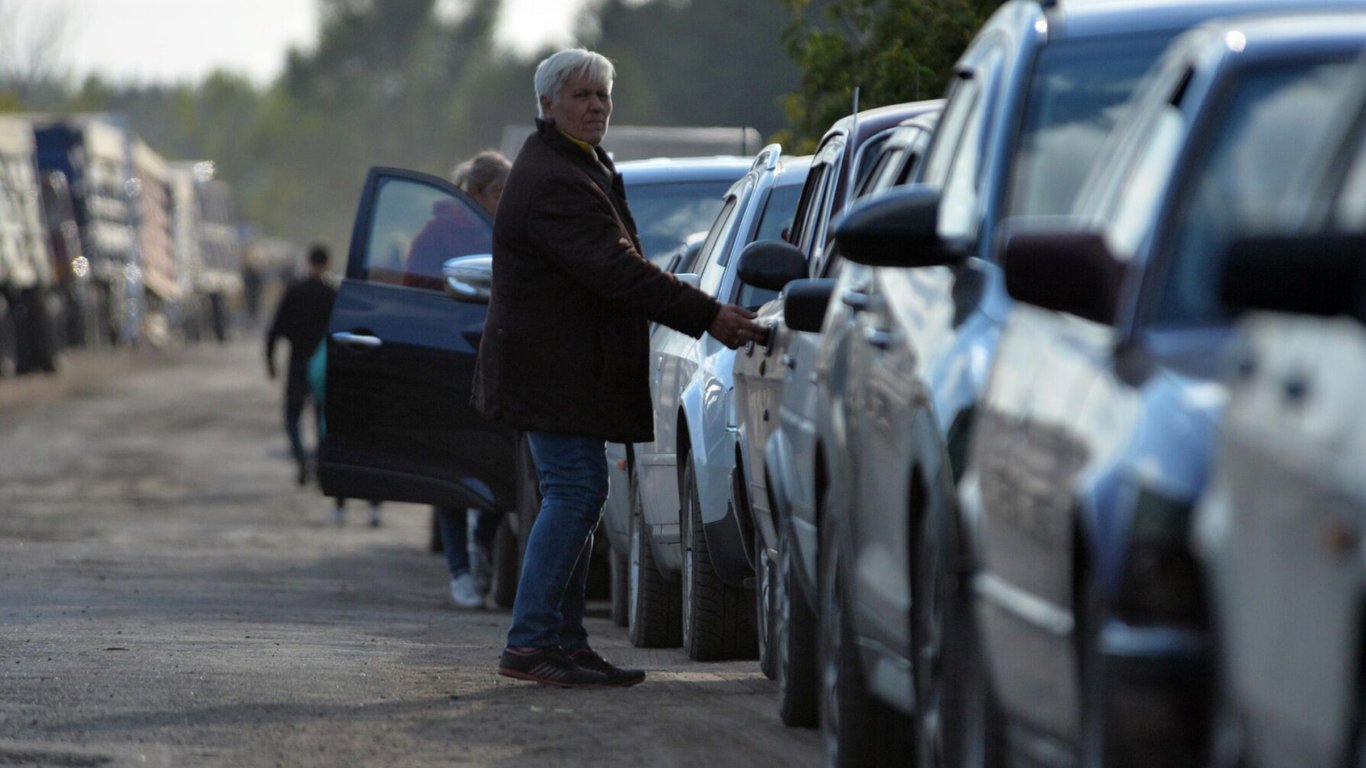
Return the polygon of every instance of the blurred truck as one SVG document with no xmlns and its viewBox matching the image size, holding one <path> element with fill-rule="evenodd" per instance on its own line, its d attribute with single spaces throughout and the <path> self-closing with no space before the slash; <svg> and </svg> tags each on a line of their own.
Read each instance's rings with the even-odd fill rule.
<svg viewBox="0 0 1366 768">
<path fill-rule="evenodd" d="M 133 168 L 134 137 L 120 119 L 111 116 L 94 115 L 56 118 L 35 117 L 33 134 L 36 140 L 39 170 L 46 176 L 57 171 L 64 176 L 79 234 L 81 255 L 78 259 L 72 298 L 77 320 L 69 325 L 80 331 L 71 338 L 73 345 L 104 346 L 129 342 L 137 337 L 142 323 L 143 281 L 135 202 L 139 184 Z"/>
<path fill-rule="evenodd" d="M 228 339 L 231 312 L 243 299 L 243 247 L 230 185 L 226 182 L 215 178 L 215 165 L 212 161 L 171 162 L 170 171 L 173 205 L 175 247 L 179 280 L 182 296 L 181 323 L 184 334 L 189 340 L 214 339 L 221 342 Z"/>
<path fill-rule="evenodd" d="M 29 122 L 14 117 L 0 117 L 0 375 L 8 376 L 32 370 L 55 371 L 58 357 L 57 319 L 61 312 L 61 303 L 54 290 L 55 279 L 42 216 L 42 194 L 34 151 L 35 143 Z"/>
</svg>

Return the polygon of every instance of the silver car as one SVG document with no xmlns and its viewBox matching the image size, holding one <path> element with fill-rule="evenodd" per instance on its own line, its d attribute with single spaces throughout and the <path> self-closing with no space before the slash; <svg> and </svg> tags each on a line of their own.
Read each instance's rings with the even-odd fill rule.
<svg viewBox="0 0 1366 768">
<path fill-rule="evenodd" d="M 1357 109 L 1347 120 L 1347 138 L 1324 164 L 1328 172 L 1312 207 L 1325 217 L 1309 234 L 1244 241 L 1231 247 L 1223 282 L 1225 300 L 1235 305 L 1264 310 L 1242 322 L 1230 378 L 1230 396 L 1221 429 L 1211 487 L 1196 513 L 1194 541 L 1208 571 L 1223 659 L 1222 745 L 1229 765 L 1242 750 L 1245 763 L 1263 768 L 1362 765 L 1366 755 L 1362 729 L 1362 606 L 1366 596 L 1366 565 L 1361 544 L 1366 525 L 1366 423 L 1360 403 L 1362 382 L 1366 380 L 1366 205 L 1366 110 Z M 1366 93 L 1366 83 L 1356 81 L 1355 93 Z"/>
<path fill-rule="evenodd" d="M 754 653 L 753 593 L 744 583 L 753 572 L 740 522 L 729 505 L 729 475 L 736 455 L 731 372 L 736 353 L 705 334 L 700 340 L 662 326 L 652 332 L 650 381 L 654 402 L 654 441 L 631 446 L 631 509 L 629 635 L 636 646 L 655 647 L 682 644 L 690 657 L 699 660 L 744 657 Z M 735 276 L 739 250 L 754 240 L 780 237 L 791 221 L 810 160 L 785 158 L 776 143 L 759 152 L 748 173 L 731 187 L 697 255 L 697 272 L 679 275 L 724 302 L 758 306 L 774 295 L 741 285 Z"/>
</svg>

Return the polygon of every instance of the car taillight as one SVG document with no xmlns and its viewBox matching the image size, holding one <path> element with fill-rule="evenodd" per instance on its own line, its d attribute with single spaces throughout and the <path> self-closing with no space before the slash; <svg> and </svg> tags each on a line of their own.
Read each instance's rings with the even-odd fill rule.
<svg viewBox="0 0 1366 768">
<path fill-rule="evenodd" d="M 1192 517 L 1192 505 L 1189 501 L 1173 499 L 1146 489 L 1139 492 L 1133 512 L 1128 550 L 1113 608 L 1116 615 L 1133 624 L 1172 623 L 1199 628 L 1207 626 L 1206 599 L 1202 573 L 1191 551 L 1189 531 Z"/>
</svg>

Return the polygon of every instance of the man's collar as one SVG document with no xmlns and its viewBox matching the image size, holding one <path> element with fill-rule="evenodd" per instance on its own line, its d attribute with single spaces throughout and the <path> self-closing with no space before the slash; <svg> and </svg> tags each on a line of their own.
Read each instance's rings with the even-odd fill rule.
<svg viewBox="0 0 1366 768">
<path fill-rule="evenodd" d="M 536 118 L 537 129 L 545 136 L 558 136 L 585 153 L 588 157 L 602 164 L 607 165 L 606 153 L 599 148 L 578 139 L 559 129 L 553 121 L 543 118 Z"/>
</svg>

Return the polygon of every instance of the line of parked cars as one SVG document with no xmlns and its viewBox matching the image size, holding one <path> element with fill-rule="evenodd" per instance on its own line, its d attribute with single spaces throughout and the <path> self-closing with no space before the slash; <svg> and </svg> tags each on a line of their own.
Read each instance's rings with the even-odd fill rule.
<svg viewBox="0 0 1366 768">
<path fill-rule="evenodd" d="M 603 525 L 611 544 L 613 614 L 637 647 L 682 646 L 691 659 L 753 658 L 775 681 L 778 716 L 789 726 L 820 726 L 827 766 L 1342 766 L 1366 761 L 1362 538 L 1366 530 L 1366 488 L 1360 479 L 1366 436 L 1356 403 L 1366 365 L 1366 4 L 1359 0 L 1009 0 L 995 12 L 957 62 L 946 98 L 857 111 L 833 125 L 811 157 L 792 157 L 773 144 L 737 170 L 709 228 L 661 262 L 715 297 L 755 308 L 769 336 L 737 351 L 656 328 L 650 339 L 655 441 L 612 448 L 612 486 Z M 432 464 L 430 482 L 462 487 L 448 500 L 509 510 L 526 526 L 535 498 L 509 478 L 529 467 L 513 435 L 488 436 L 476 445 L 489 467 Z M 488 257 L 476 254 L 447 264 L 447 297 L 433 292 L 430 336 L 477 338 Z M 369 299 L 334 316 L 330 342 L 377 359 L 372 389 L 396 375 L 384 343 L 352 338 L 394 312 Z M 430 399 L 385 398 L 423 421 L 422 443 L 439 441 Z M 348 278 L 362 280 L 372 203 L 363 202 Z M 469 371 L 428 359 L 431 374 L 463 386 Z M 467 321 L 440 320 L 462 301 Z"/>
</svg>

